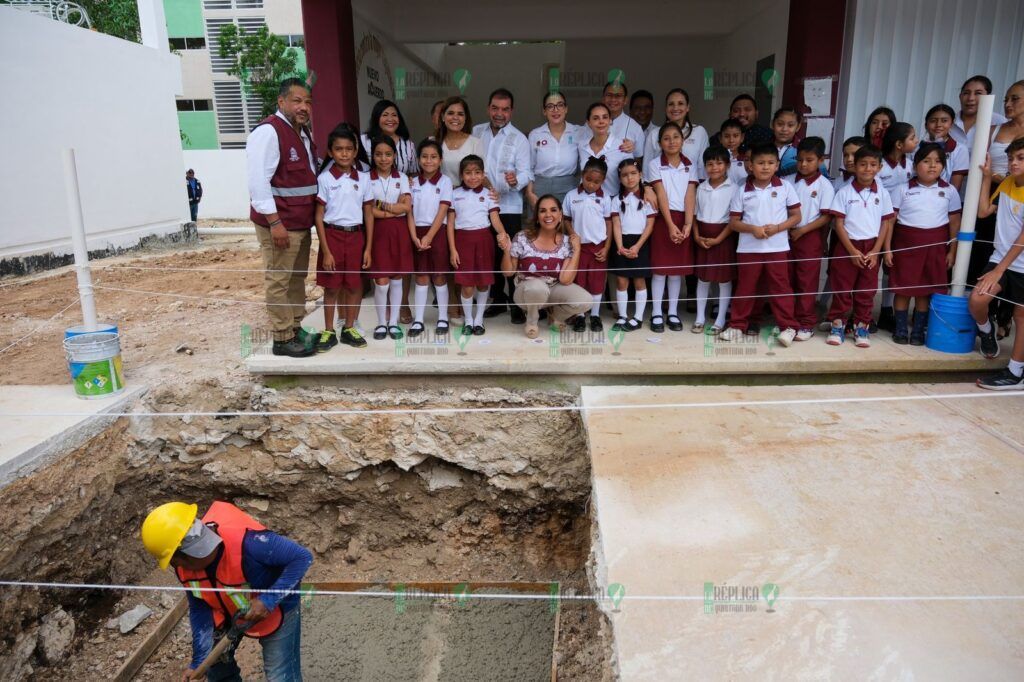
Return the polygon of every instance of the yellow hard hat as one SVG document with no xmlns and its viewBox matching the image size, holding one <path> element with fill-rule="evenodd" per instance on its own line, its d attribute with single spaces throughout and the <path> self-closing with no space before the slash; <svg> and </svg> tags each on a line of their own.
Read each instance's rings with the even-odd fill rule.
<svg viewBox="0 0 1024 682">
<path fill-rule="evenodd" d="M 166 570 L 173 554 L 177 550 L 197 516 L 197 505 L 180 502 L 170 502 L 157 507 L 151 511 L 142 524 L 141 537 L 145 548 L 158 562 L 160 569 Z"/>
</svg>

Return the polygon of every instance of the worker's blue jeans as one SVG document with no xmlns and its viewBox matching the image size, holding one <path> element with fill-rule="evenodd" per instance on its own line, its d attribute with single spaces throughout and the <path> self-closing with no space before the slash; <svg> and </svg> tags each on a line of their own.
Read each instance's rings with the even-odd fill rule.
<svg viewBox="0 0 1024 682">
<path fill-rule="evenodd" d="M 297 606 L 285 614 L 279 629 L 271 635 L 260 639 L 265 677 L 268 682 L 302 682 L 300 650 L 301 632 L 301 609 Z M 219 663 L 211 667 L 206 678 L 210 682 L 242 682 L 240 670 L 234 660 L 234 653 L 232 649 L 230 661 Z"/>
</svg>

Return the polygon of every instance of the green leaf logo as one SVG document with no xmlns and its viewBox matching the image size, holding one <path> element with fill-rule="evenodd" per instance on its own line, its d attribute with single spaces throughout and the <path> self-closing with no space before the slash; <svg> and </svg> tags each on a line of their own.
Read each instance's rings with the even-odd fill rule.
<svg viewBox="0 0 1024 682">
<path fill-rule="evenodd" d="M 779 73 L 774 69 L 766 69 L 761 74 L 761 80 L 767 89 L 769 94 L 773 94 L 776 86 L 779 80 Z"/>
<path fill-rule="evenodd" d="M 626 334 L 625 330 L 612 328 L 609 333 L 608 337 L 613 346 L 615 352 L 617 353 L 621 344 L 624 339 Z"/>
<path fill-rule="evenodd" d="M 459 90 L 460 94 L 464 94 L 467 87 L 471 79 L 471 74 L 469 70 L 464 68 L 454 70 L 453 75 L 453 79 L 455 84 Z"/>
<path fill-rule="evenodd" d="M 767 612 L 772 613 L 774 612 L 773 605 L 778 598 L 779 594 L 779 586 L 773 583 L 766 583 L 762 588 L 762 595 L 768 604 Z"/>
<path fill-rule="evenodd" d="M 465 325 L 460 331 L 460 332 L 457 336 L 457 341 L 460 349 L 460 353 L 464 353 L 464 351 L 470 339 L 470 333 L 467 331 Z"/>
<path fill-rule="evenodd" d="M 402 583 L 394 585 L 395 601 L 395 614 L 403 614 L 406 609 L 406 586 Z"/>
<path fill-rule="evenodd" d="M 625 587 L 620 583 L 613 583 L 608 586 L 607 591 L 609 598 L 612 600 L 614 609 L 618 610 L 621 603 L 625 595 Z"/>
<path fill-rule="evenodd" d="M 461 607 L 465 607 L 467 604 L 470 591 L 468 583 L 463 582 L 457 585 L 454 589 L 457 603 Z"/>
<path fill-rule="evenodd" d="M 621 85 L 625 83 L 625 72 L 620 68 L 614 68 L 608 71 L 607 82 L 616 85 Z"/>
<path fill-rule="evenodd" d="M 548 72 L 548 82 L 549 92 L 554 92 L 559 90 L 560 84 L 560 69 L 557 67 L 551 67 Z"/>
</svg>

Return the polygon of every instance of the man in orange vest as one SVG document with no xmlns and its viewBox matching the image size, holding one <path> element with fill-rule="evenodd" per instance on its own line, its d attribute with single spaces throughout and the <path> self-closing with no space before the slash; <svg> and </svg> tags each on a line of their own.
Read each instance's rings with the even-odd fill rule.
<svg viewBox="0 0 1024 682">
<path fill-rule="evenodd" d="M 265 677 L 270 682 L 301 682 L 299 585 L 313 560 L 308 549 L 267 529 L 244 511 L 227 502 L 215 501 L 201 520 L 197 518 L 197 505 L 180 502 L 171 502 L 155 508 L 143 522 L 141 533 L 144 546 L 163 570 L 173 565 L 178 580 L 187 588 L 193 652 L 191 663 L 181 680 L 196 680 L 195 669 L 206 659 L 213 647 L 216 633 L 223 636 L 236 616 L 249 626 L 245 634 L 258 639 L 262 646 Z M 208 671 L 207 680 L 241 680 L 240 671 L 234 660 L 235 643 L 229 650 L 226 659 L 216 662 Z"/>
</svg>

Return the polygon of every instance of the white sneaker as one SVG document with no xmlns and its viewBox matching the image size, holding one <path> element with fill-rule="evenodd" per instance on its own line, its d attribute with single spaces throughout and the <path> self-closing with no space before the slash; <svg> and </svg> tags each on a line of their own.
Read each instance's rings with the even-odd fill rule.
<svg viewBox="0 0 1024 682">
<path fill-rule="evenodd" d="M 793 342 L 797 332 L 793 328 L 788 328 L 778 334 L 778 343 L 784 347 L 790 347 Z"/>
<path fill-rule="evenodd" d="M 729 327 L 722 332 L 718 337 L 721 340 L 727 342 L 738 342 L 743 340 L 745 336 L 745 332 L 733 327 Z"/>
<path fill-rule="evenodd" d="M 806 341 L 812 338 L 814 334 L 814 330 L 810 328 L 802 328 L 796 333 L 795 338 L 796 342 L 801 342 Z"/>
<path fill-rule="evenodd" d="M 867 348 L 871 346 L 869 329 L 868 324 L 860 323 L 856 326 L 855 333 L 855 346 L 859 348 Z"/>
<path fill-rule="evenodd" d="M 830 325 L 830 332 L 826 340 L 827 345 L 837 346 L 842 345 L 845 337 L 845 327 L 842 320 L 834 320 Z"/>
</svg>

